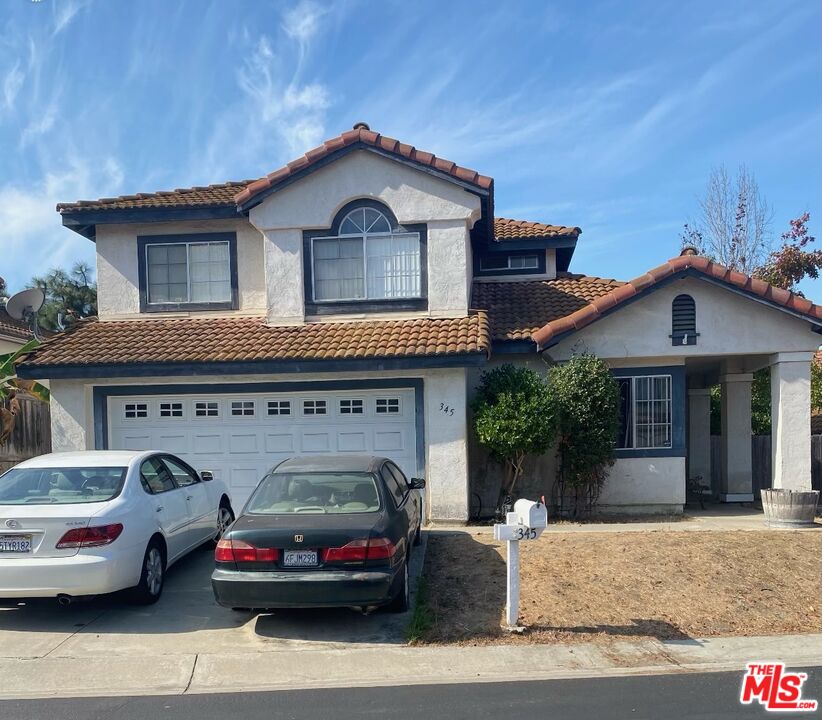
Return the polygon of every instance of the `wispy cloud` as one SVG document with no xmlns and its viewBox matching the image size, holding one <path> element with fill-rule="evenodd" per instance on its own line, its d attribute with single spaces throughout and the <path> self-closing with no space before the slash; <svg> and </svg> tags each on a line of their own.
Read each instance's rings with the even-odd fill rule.
<svg viewBox="0 0 822 720">
<path fill-rule="evenodd" d="M 13 110 L 17 96 L 23 83 L 24 75 L 20 67 L 20 62 L 18 59 L 14 64 L 5 74 L 3 81 L 3 104 L 5 110 Z"/>
<path fill-rule="evenodd" d="M 87 3 L 79 0 L 61 0 L 58 2 L 54 2 L 54 24 L 52 34 L 54 36 L 65 30 L 75 17 L 85 6 Z"/>
</svg>

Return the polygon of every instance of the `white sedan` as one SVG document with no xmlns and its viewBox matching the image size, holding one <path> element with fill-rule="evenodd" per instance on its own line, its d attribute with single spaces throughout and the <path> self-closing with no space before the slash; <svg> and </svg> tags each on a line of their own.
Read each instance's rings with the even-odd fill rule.
<svg viewBox="0 0 822 720">
<path fill-rule="evenodd" d="M 146 604 L 156 602 L 161 595 L 167 567 L 206 541 L 218 539 L 235 518 L 225 485 L 206 472 L 199 474 L 184 461 L 168 453 L 149 451 L 85 451 L 44 455 L 21 463 L 0 476 L 0 599 L 54 597 L 65 605 L 77 597 L 103 594 L 131 588 L 135 601 Z"/>
</svg>

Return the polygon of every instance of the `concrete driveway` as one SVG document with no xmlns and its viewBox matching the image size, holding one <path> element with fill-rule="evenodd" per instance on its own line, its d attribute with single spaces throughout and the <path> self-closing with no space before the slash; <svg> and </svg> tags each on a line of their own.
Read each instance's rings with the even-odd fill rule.
<svg viewBox="0 0 822 720">
<path fill-rule="evenodd" d="M 284 611 L 268 614 L 239 613 L 219 606 L 214 601 L 210 584 L 214 556 L 208 546 L 193 552 L 170 569 L 162 598 L 157 604 L 147 607 L 130 606 L 126 598 L 116 595 L 62 607 L 51 601 L 37 601 L 21 607 L 0 607 L 0 658 L 30 659 L 34 658 L 192 655 L 226 652 L 257 652 L 294 648 L 332 649 L 356 646 L 405 644 L 405 628 L 410 614 L 392 614 L 380 609 L 367 617 L 348 609 Z M 423 546 L 415 549 L 411 565 L 412 593 L 416 590 L 424 554 Z"/>
</svg>

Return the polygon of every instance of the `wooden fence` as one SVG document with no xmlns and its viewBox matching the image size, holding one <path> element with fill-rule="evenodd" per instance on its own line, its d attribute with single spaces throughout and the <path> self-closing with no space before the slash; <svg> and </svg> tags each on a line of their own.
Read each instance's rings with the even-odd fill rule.
<svg viewBox="0 0 822 720">
<path fill-rule="evenodd" d="M 22 461 L 51 451 L 51 432 L 49 404 L 27 396 L 17 395 L 20 402 L 21 408 L 16 420 L 14 429 L 8 441 L 0 447 L 0 473 L 4 472 L 11 467 Z"/>
<path fill-rule="evenodd" d="M 755 499 L 760 497 L 760 491 L 771 487 L 772 479 L 771 435 L 757 435 L 752 437 L 752 469 L 753 491 Z M 811 454 L 812 488 L 822 491 L 822 435 L 812 435 L 811 440 Z M 721 464 L 721 436 L 711 436 L 711 471 L 714 482 L 714 489 L 720 487 L 722 469 Z"/>
</svg>

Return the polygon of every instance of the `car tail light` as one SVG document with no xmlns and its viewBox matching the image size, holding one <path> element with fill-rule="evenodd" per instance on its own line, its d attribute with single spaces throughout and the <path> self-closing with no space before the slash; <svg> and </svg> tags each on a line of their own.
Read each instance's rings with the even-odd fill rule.
<svg viewBox="0 0 822 720">
<path fill-rule="evenodd" d="M 215 560 L 218 562 L 234 562 L 238 563 L 255 562 L 276 562 L 279 556 L 279 551 L 274 548 L 259 548 L 241 540 L 234 539 L 222 538 L 218 543 L 215 550 Z"/>
<path fill-rule="evenodd" d="M 396 547 L 388 538 L 374 538 L 372 539 L 360 539 L 352 541 L 339 548 L 328 548 L 323 551 L 323 562 L 350 562 L 392 558 L 396 551 Z"/>
<path fill-rule="evenodd" d="M 104 525 L 72 529 L 65 533 L 55 546 L 58 549 L 96 547 L 107 545 L 113 542 L 119 537 L 123 530 L 123 525 L 119 523 Z"/>
</svg>

